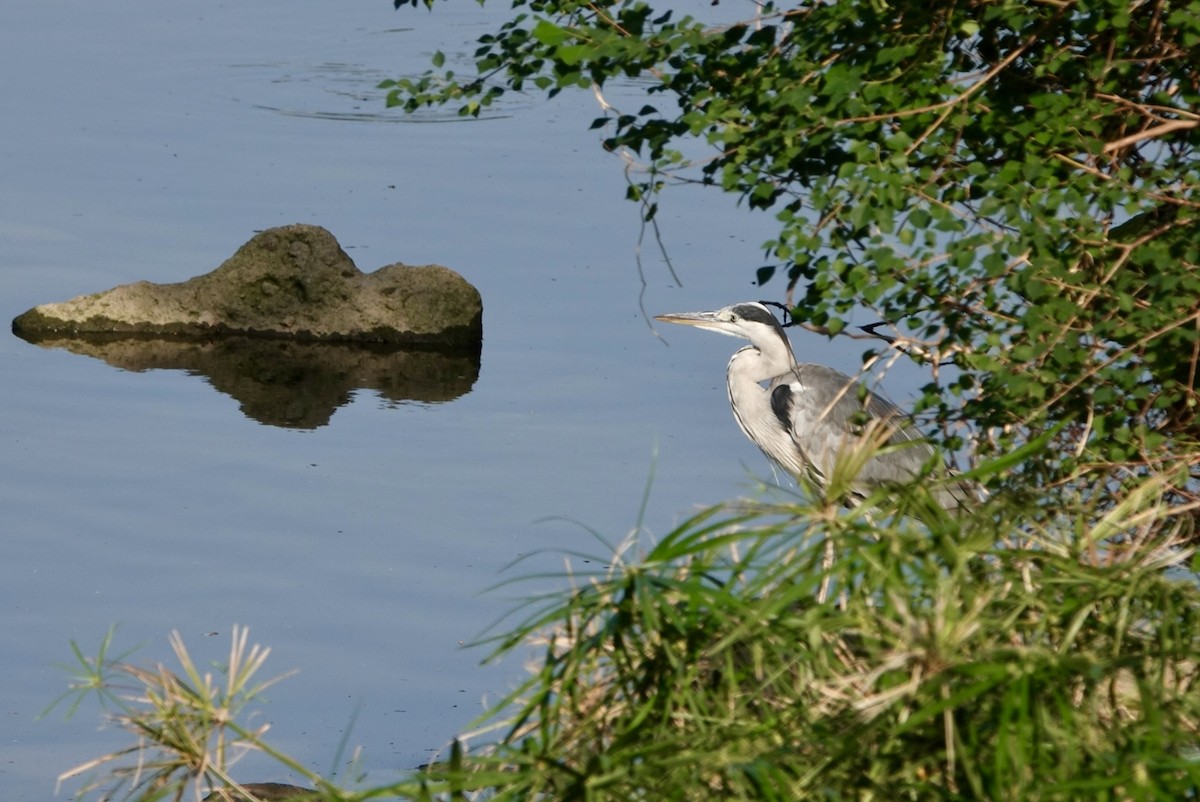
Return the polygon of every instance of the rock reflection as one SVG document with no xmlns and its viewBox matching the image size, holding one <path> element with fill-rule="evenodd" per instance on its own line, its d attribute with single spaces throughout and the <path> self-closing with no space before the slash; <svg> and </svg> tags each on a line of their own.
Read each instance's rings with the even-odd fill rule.
<svg viewBox="0 0 1200 802">
<path fill-rule="evenodd" d="M 312 430 L 327 425 L 336 409 L 348 403 L 357 389 L 373 390 L 391 402 L 447 402 L 469 393 L 480 371 L 480 352 L 402 349 L 398 347 L 225 336 L 211 341 L 103 336 L 44 337 L 30 338 L 36 345 L 64 349 L 74 353 L 97 358 L 115 367 L 136 372 L 158 369 L 181 370 L 205 378 L 213 387 L 237 400 L 244 415 L 265 425 Z"/>
</svg>

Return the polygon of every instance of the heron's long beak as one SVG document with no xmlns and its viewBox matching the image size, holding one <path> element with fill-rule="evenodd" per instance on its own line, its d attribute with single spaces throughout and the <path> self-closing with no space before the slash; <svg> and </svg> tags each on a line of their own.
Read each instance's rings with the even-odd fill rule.
<svg viewBox="0 0 1200 802">
<path fill-rule="evenodd" d="M 655 316 L 655 319 L 663 322 L 694 326 L 704 328 L 716 328 L 720 322 L 716 319 L 716 312 L 708 311 L 704 312 L 680 313 L 669 313 Z"/>
</svg>

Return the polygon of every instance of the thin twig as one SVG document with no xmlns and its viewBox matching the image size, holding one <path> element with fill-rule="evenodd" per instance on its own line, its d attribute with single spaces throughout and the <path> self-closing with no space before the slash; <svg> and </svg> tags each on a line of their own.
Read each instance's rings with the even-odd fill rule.
<svg viewBox="0 0 1200 802">
<path fill-rule="evenodd" d="M 1144 140 L 1157 138 L 1178 130 L 1195 128 L 1200 127 L 1200 120 L 1175 120 L 1135 133 L 1106 144 L 1103 148 L 1103 153 L 1112 153 Z"/>
</svg>

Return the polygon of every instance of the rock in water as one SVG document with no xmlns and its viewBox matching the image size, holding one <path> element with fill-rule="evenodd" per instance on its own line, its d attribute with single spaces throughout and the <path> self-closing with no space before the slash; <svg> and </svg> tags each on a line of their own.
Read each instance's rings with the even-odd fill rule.
<svg viewBox="0 0 1200 802">
<path fill-rule="evenodd" d="M 228 334 L 308 340 L 396 344 L 476 350 L 482 341 L 482 303 L 479 291 L 456 272 L 443 266 L 388 265 L 370 274 L 362 273 L 325 228 L 297 224 L 269 229 L 253 237 L 215 271 L 175 284 L 156 284 L 143 281 L 62 302 L 37 306 L 14 319 L 13 332 L 29 341 L 63 334 L 208 338 Z"/>
<path fill-rule="evenodd" d="M 288 800 L 295 802 L 302 802 L 319 799 L 319 795 L 312 790 L 279 783 L 249 783 L 241 786 L 247 793 L 254 795 L 250 797 L 226 788 L 215 790 L 204 798 L 203 802 L 248 802 L 252 799 L 273 802 Z"/>
</svg>

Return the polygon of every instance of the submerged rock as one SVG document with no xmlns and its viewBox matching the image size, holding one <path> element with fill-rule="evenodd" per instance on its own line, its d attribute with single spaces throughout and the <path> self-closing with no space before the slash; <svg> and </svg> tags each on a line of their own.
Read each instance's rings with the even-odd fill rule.
<svg viewBox="0 0 1200 802">
<path fill-rule="evenodd" d="M 298 224 L 269 229 L 256 235 L 216 270 L 180 283 L 158 284 L 143 281 L 59 303 L 39 305 L 13 320 L 13 332 L 29 340 L 73 334 L 93 334 L 197 338 L 206 339 L 228 334 L 270 338 L 396 344 L 455 349 L 478 349 L 482 338 L 482 302 L 478 290 L 452 269 L 437 265 L 415 266 L 394 263 L 367 275 L 361 272 L 328 231 L 317 226 Z"/>
<path fill-rule="evenodd" d="M 203 802 L 251 802 L 256 799 L 265 802 L 279 802 L 285 800 L 292 800 L 296 802 L 301 802 L 305 800 L 316 800 L 320 798 L 319 794 L 311 789 L 307 789 L 280 783 L 248 783 L 241 786 L 252 797 L 229 788 L 221 788 L 215 790 L 204 798 Z"/>
</svg>

